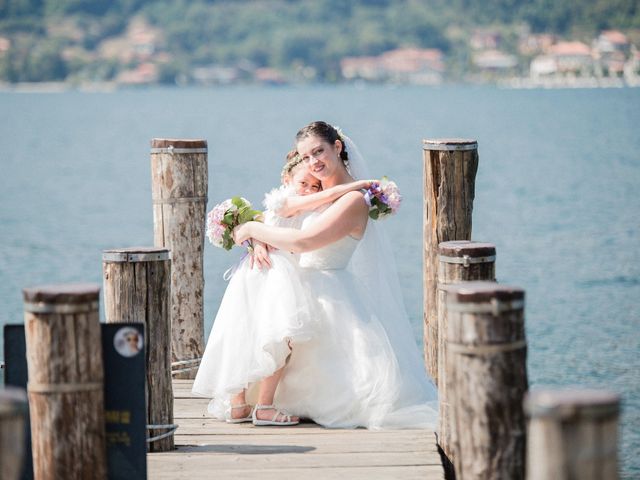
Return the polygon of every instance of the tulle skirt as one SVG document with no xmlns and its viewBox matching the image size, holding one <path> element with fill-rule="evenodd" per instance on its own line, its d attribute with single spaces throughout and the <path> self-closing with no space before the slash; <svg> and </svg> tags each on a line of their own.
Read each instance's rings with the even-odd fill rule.
<svg viewBox="0 0 640 480">
<path fill-rule="evenodd" d="M 427 375 L 415 340 L 411 339 L 412 344 L 400 347 L 397 336 L 387 331 L 380 319 L 380 315 L 395 315 L 383 306 L 374 311 L 370 306 L 375 304 L 370 292 L 363 291 L 356 278 L 346 270 L 329 270 L 301 269 L 302 282 L 317 302 L 314 312 L 320 328 L 312 337 L 293 351 L 277 390 L 274 403 L 289 413 L 309 418 L 324 426 L 345 428 L 364 427 L 372 429 L 385 428 L 436 428 L 438 419 L 438 404 L 436 387 Z"/>
<path fill-rule="evenodd" d="M 193 392 L 213 399 L 209 406 L 209 413 L 222 419 L 232 396 L 247 388 L 247 402 L 256 403 L 258 382 L 263 378 L 271 375 L 284 365 L 291 351 L 314 336 L 316 317 L 311 314 L 312 304 L 308 291 L 301 281 L 297 264 L 294 257 L 284 252 L 271 252 L 272 268 L 261 270 L 250 268 L 248 260 L 243 262 L 230 280 L 219 307 L 193 387 Z"/>
<path fill-rule="evenodd" d="M 399 321 L 407 321 L 389 305 L 381 304 L 362 288 L 357 278 L 346 270 L 323 270 L 298 267 L 287 254 L 278 252 L 271 255 L 273 267 L 265 271 L 251 270 L 246 261 L 232 278 L 222 299 L 193 388 L 194 393 L 213 398 L 208 409 L 213 416 L 223 419 L 232 395 L 247 388 L 247 403 L 255 404 L 260 380 L 286 365 L 273 402 L 288 413 L 310 419 L 326 427 L 355 428 L 436 428 L 438 415 L 437 390 L 425 371 L 421 355 L 411 334 L 402 326 L 390 329 L 388 319 L 397 316 Z"/>
</svg>

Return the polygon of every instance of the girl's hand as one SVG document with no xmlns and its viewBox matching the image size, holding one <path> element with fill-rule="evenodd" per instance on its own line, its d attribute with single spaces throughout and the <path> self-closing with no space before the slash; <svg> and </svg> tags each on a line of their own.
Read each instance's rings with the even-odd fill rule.
<svg viewBox="0 0 640 480">
<path fill-rule="evenodd" d="M 271 268 L 272 264 L 269 255 L 267 245 L 262 242 L 253 239 L 253 252 L 250 256 L 250 266 L 252 269 L 255 265 L 260 271 L 264 268 Z"/>
<path fill-rule="evenodd" d="M 365 190 L 369 189 L 372 183 L 377 183 L 380 181 L 376 180 L 372 180 L 370 179 L 368 180 L 361 180 L 357 181 L 358 189 L 358 190 L 365 189 Z"/>
<path fill-rule="evenodd" d="M 238 226 L 234 228 L 233 233 L 233 237 L 234 241 L 237 245 L 241 246 L 244 241 L 248 240 L 251 236 L 249 232 L 250 228 L 249 223 L 252 222 L 248 222 Z"/>
</svg>

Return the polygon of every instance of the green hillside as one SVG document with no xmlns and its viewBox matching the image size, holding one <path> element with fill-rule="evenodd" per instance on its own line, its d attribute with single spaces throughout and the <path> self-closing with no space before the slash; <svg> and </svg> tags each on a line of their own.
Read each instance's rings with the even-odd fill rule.
<svg viewBox="0 0 640 480">
<path fill-rule="evenodd" d="M 640 3 L 636 0 L 535 0 L 531 1 L 503 0 L 472 1 L 362 0 L 348 2 L 336 0 L 253 0 L 249 1 L 161 0 L 0 0 L 0 50 L 0 80 L 12 82 L 76 79 L 80 81 L 109 80 L 134 63 L 108 55 L 109 40 L 128 34 L 133 19 L 148 25 L 161 40 L 154 46 L 154 55 L 164 54 L 153 61 L 158 64 L 160 81 L 172 82 L 178 76 L 188 77 L 195 67 L 209 65 L 235 65 L 245 61 L 256 67 L 273 67 L 287 72 L 311 66 L 314 80 L 335 81 L 340 80 L 339 61 L 346 56 L 374 55 L 399 47 L 410 46 L 440 49 L 446 56 L 450 75 L 454 77 L 465 71 L 469 57 L 468 36 L 479 27 L 488 27 L 500 33 L 501 49 L 514 54 L 521 31 L 552 33 L 567 38 L 589 41 L 602 29 L 620 29 L 633 34 L 640 29 Z"/>
</svg>

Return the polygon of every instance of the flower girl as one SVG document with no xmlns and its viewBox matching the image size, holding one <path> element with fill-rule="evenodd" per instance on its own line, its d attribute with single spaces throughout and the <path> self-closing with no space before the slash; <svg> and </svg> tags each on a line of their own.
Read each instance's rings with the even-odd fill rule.
<svg viewBox="0 0 640 480">
<path fill-rule="evenodd" d="M 252 256 L 242 262 L 233 275 L 221 301 L 193 387 L 193 393 L 212 398 L 208 410 L 214 416 L 232 423 L 253 421 L 257 425 L 293 425 L 299 420 L 283 414 L 273 407 L 261 412 L 252 412 L 250 404 L 260 403 L 271 406 L 277 380 L 268 388 L 261 387 L 261 379 L 278 377 L 288 358 L 291 346 L 311 338 L 314 330 L 313 301 L 300 281 L 296 256 L 292 253 L 269 249 L 263 244 L 255 244 Z M 296 152 L 290 152 L 282 172 L 282 185 L 265 196 L 264 223 L 283 227 L 300 228 L 305 213 L 332 202 L 349 191 L 367 189 L 372 181 L 357 181 L 322 190 L 320 181 L 312 176 Z M 258 264 L 271 268 L 253 268 L 254 255 Z"/>
</svg>

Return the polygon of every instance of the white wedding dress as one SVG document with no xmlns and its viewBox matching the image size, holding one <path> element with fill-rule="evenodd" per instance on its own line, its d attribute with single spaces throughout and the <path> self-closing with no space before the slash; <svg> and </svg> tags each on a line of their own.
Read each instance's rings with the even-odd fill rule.
<svg viewBox="0 0 640 480">
<path fill-rule="evenodd" d="M 273 268 L 261 271 L 250 269 L 246 261 L 233 276 L 221 302 L 193 388 L 194 393 L 212 398 L 208 411 L 217 418 L 224 418 L 231 396 L 247 388 L 247 403 L 256 404 L 258 381 L 287 364 L 276 391 L 274 404 L 289 414 L 311 419 L 325 427 L 408 428 L 436 429 L 438 420 L 437 389 L 427 374 L 404 307 L 392 251 L 379 222 L 370 222 L 362 241 L 348 236 L 332 244 L 296 257 L 282 251 L 271 255 Z M 355 145 L 345 135 L 353 178 L 371 178 Z M 310 225 L 323 213 L 313 212 L 303 219 L 302 229 Z"/>
<path fill-rule="evenodd" d="M 276 393 L 274 403 L 289 413 L 309 418 L 326 427 L 407 428 L 436 428 L 438 415 L 437 390 L 426 374 L 420 354 L 413 338 L 401 348 L 396 327 L 391 330 L 381 320 L 381 315 L 394 315 L 393 311 L 379 305 L 374 309 L 376 293 L 364 289 L 356 273 L 351 272 L 346 268 L 360 241 L 349 236 L 315 251 L 302 254 L 299 260 L 302 283 L 317 302 L 314 311 L 316 317 L 311 338 L 294 348 Z M 312 213 L 303 221 L 303 229 L 311 224 L 322 213 Z M 399 322 L 405 321 L 400 312 L 395 312 Z"/>
</svg>

